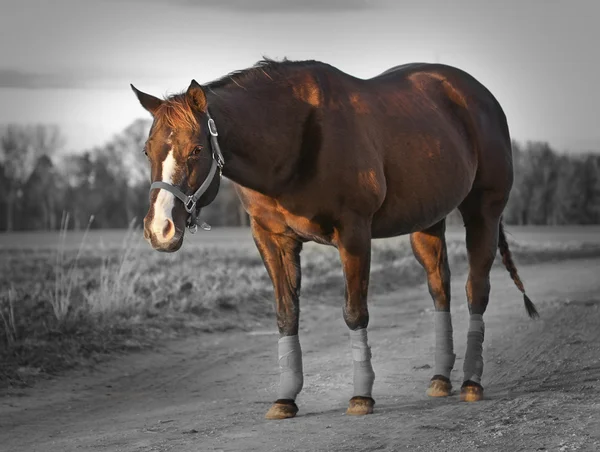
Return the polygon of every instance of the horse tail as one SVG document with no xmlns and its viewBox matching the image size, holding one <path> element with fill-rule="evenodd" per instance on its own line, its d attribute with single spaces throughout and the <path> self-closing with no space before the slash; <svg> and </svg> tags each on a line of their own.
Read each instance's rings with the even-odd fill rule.
<svg viewBox="0 0 600 452">
<path fill-rule="evenodd" d="M 518 289 L 523 293 L 525 307 L 529 316 L 533 318 L 539 317 L 536 307 L 526 294 L 525 291 L 524 286 L 517 272 L 506 238 L 502 221 L 500 221 L 499 230 L 499 241 L 498 245 L 500 253 L 502 257 L 502 261 Z"/>
</svg>

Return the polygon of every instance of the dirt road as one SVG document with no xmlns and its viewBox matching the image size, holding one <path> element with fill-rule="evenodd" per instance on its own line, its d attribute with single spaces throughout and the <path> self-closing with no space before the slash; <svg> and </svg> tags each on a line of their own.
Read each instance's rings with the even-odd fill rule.
<svg viewBox="0 0 600 452">
<path fill-rule="evenodd" d="M 263 417 L 276 393 L 277 374 L 275 329 L 250 333 L 208 334 L 169 344 L 160 350 L 116 358 L 92 372 L 80 371 L 43 383 L 16 396 L 0 399 L 0 451 L 213 451 L 325 450 L 329 451 L 416 450 L 432 451 L 515 450 L 600 451 L 600 260 L 576 260 L 519 268 L 531 298 L 537 303 L 542 319 L 535 322 L 528 320 L 520 297 L 505 271 L 495 267 L 492 276 L 492 302 L 486 314 L 485 368 L 483 382 L 486 400 L 476 404 L 460 403 L 456 394 L 446 399 L 427 399 L 425 392 L 432 371 L 434 342 L 432 304 L 424 287 L 398 292 L 371 300 L 370 340 L 376 374 L 374 393 L 376 414 L 364 417 L 349 417 L 344 414 L 351 391 L 351 360 L 348 334 L 339 308 L 317 306 L 304 299 L 300 334 L 304 354 L 305 388 L 298 399 L 299 415 L 293 420 L 267 421 Z M 468 316 L 463 288 L 465 277 L 457 276 L 453 283 L 453 313 L 457 362 L 452 377 L 455 390 L 460 386 Z"/>
</svg>

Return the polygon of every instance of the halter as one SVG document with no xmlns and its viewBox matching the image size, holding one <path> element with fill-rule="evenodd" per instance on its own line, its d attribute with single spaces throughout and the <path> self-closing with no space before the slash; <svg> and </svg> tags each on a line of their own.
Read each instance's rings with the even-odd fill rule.
<svg viewBox="0 0 600 452">
<path fill-rule="evenodd" d="M 186 225 L 193 235 L 198 229 L 198 217 L 200 209 L 196 209 L 196 205 L 201 196 L 206 192 L 213 180 L 218 167 L 219 177 L 222 177 L 222 169 L 225 162 L 217 139 L 218 134 L 215 122 L 207 110 L 208 122 L 207 121 L 212 151 L 212 163 L 207 177 L 193 195 L 187 195 L 174 185 L 161 181 L 156 181 L 151 184 L 150 193 L 155 189 L 163 189 L 171 193 L 183 202 L 185 209 L 188 214 Z M 199 225 L 205 230 L 211 230 L 210 226 L 204 222 Z"/>
</svg>

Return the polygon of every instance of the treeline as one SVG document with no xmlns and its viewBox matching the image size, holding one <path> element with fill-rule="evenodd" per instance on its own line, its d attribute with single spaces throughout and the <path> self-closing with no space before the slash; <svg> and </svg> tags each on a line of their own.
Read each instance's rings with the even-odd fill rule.
<svg viewBox="0 0 600 452">
<path fill-rule="evenodd" d="M 141 151 L 149 130 L 149 121 L 138 120 L 103 146 L 77 154 L 58 154 L 64 141 L 57 127 L 45 125 L 28 126 L 8 125 L 0 128 L 0 230 L 51 230 L 59 228 L 63 212 L 69 212 L 71 228 L 84 228 L 93 214 L 92 228 L 126 228 L 135 217 L 140 223 L 148 210 L 149 165 Z M 505 222 L 511 224 L 600 224 L 600 154 L 572 155 L 557 154 L 547 143 L 529 142 L 524 145 L 513 142 L 515 183 L 505 214 Z M 203 210 L 203 219 L 212 225 L 247 225 L 247 217 L 240 205 L 231 183 L 224 179 L 218 196 L 214 202 Z"/>
<path fill-rule="evenodd" d="M 0 128 L 0 231 L 23 230 L 51 230 L 59 228 L 63 212 L 69 212 L 70 227 L 77 229 L 85 228 L 93 214 L 92 228 L 126 228 L 134 218 L 141 222 L 148 211 L 150 182 L 149 165 L 142 151 L 150 126 L 148 121 L 138 120 L 103 146 L 77 154 L 58 154 L 63 142 L 58 127 L 45 125 L 30 126 L 8 125 Z M 231 182 L 224 179 L 218 197 L 214 203 L 204 209 L 201 217 L 211 225 L 247 225 L 247 218 L 240 206 Z"/>
<path fill-rule="evenodd" d="M 555 153 L 547 143 L 537 142 L 529 142 L 524 146 L 513 141 L 513 156 L 515 180 L 505 215 L 505 222 L 513 224 L 528 225 L 600 224 L 600 154 L 568 155 Z"/>
</svg>

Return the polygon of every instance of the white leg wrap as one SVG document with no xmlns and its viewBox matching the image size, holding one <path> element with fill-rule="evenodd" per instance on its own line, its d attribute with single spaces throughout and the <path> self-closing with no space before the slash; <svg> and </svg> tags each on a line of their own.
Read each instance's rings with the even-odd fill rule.
<svg viewBox="0 0 600 452">
<path fill-rule="evenodd" d="M 453 351 L 453 331 L 450 312 L 439 311 L 435 311 L 434 315 L 435 323 L 435 336 L 436 340 L 435 359 L 435 371 L 434 375 L 441 375 L 449 379 L 454 365 L 456 356 Z"/>
<path fill-rule="evenodd" d="M 286 336 L 279 339 L 278 344 L 278 350 L 280 373 L 280 381 L 278 393 L 278 399 L 290 399 L 295 400 L 297 395 L 301 390 L 303 386 L 303 380 L 302 357 L 301 348 L 298 335 Z"/>
<path fill-rule="evenodd" d="M 470 380 L 480 384 L 483 371 L 483 355 L 482 357 L 485 326 L 482 315 L 476 314 L 470 315 L 470 317 L 466 351 L 463 369 L 464 373 L 464 381 Z"/>
<path fill-rule="evenodd" d="M 371 397 L 375 375 L 371 363 L 371 351 L 368 345 L 366 329 L 359 329 L 354 331 L 350 330 L 350 335 L 354 368 L 354 391 L 353 396 Z"/>
</svg>

